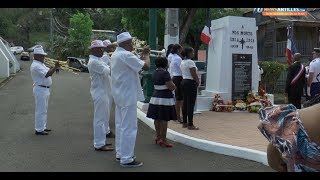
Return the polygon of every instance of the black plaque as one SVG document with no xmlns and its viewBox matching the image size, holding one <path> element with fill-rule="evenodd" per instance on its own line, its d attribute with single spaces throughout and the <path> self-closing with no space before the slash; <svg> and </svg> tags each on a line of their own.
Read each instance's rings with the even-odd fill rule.
<svg viewBox="0 0 320 180">
<path fill-rule="evenodd" d="M 252 88 L 251 84 L 252 80 L 252 54 L 232 54 L 232 100 L 242 99 L 245 100 L 248 93 L 251 89 Z"/>
</svg>

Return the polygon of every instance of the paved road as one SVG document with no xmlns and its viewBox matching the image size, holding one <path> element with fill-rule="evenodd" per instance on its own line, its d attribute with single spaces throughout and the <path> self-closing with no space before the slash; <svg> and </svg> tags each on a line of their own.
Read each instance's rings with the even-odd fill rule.
<svg viewBox="0 0 320 180">
<path fill-rule="evenodd" d="M 48 128 L 54 129 L 49 136 L 36 136 L 34 133 L 34 100 L 32 94 L 32 81 L 30 76 L 29 67 L 31 62 L 24 62 L 20 61 L 23 70 L 20 72 L 0 90 L 0 171 L 69 171 L 76 172 L 91 171 L 111 172 L 118 171 L 123 172 L 150 171 L 154 172 L 173 171 L 191 172 L 189 171 L 212 172 L 221 171 L 225 172 L 238 171 L 273 171 L 268 167 L 255 162 L 227 156 L 207 152 L 189 147 L 178 143 L 174 143 L 174 148 L 170 149 L 165 149 L 153 144 L 154 131 L 139 121 L 139 127 L 135 153 L 138 160 L 145 162 L 143 167 L 130 169 L 120 167 L 119 163 L 115 161 L 115 152 L 100 152 L 94 151 L 92 143 L 93 133 L 92 123 L 93 113 L 93 105 L 89 91 L 90 83 L 88 73 L 81 73 L 77 75 L 67 72 L 62 72 L 53 75 L 53 84 L 49 103 L 48 118 Z M 112 114 L 111 128 L 113 129 L 114 125 L 114 115 Z M 114 138 L 110 141 L 114 144 Z"/>
</svg>

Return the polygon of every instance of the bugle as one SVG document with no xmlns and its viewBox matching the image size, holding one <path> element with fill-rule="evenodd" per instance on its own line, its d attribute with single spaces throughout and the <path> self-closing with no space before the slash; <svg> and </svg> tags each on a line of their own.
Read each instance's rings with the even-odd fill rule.
<svg viewBox="0 0 320 180">
<path fill-rule="evenodd" d="M 161 50 L 163 51 L 154 50 L 150 50 L 150 56 L 153 57 L 165 57 L 166 53 L 165 49 Z M 143 50 L 145 48 L 135 48 L 135 52 L 138 54 L 140 54 Z"/>
<path fill-rule="evenodd" d="M 67 62 L 65 61 L 61 61 L 48 58 L 45 58 L 45 59 L 44 63 L 49 66 L 53 66 L 51 67 L 55 66 L 55 63 L 58 62 L 59 62 L 60 66 L 60 69 L 68 71 L 77 71 L 81 72 L 80 71 L 79 69 L 68 66 Z"/>
</svg>

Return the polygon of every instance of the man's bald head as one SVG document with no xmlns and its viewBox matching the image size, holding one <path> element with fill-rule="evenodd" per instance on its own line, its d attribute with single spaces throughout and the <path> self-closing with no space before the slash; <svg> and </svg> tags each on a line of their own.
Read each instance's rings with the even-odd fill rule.
<svg viewBox="0 0 320 180">
<path fill-rule="evenodd" d="M 294 59 L 294 61 L 300 61 L 301 57 L 301 54 L 299 53 L 295 53 L 293 57 Z"/>
</svg>

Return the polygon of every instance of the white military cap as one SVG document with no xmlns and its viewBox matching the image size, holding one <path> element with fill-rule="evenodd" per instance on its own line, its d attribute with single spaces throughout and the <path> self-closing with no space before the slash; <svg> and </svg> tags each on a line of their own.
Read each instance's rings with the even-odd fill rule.
<svg viewBox="0 0 320 180">
<path fill-rule="evenodd" d="M 107 47 L 112 44 L 110 40 L 106 39 L 108 40 L 104 40 L 103 43 L 105 47 Z"/>
<path fill-rule="evenodd" d="M 91 42 L 91 46 L 89 46 L 89 49 L 100 47 L 106 47 L 101 40 L 95 40 Z"/>
<path fill-rule="evenodd" d="M 129 32 L 124 32 L 118 35 L 117 36 L 117 42 L 118 44 L 125 41 L 132 39 L 132 37 Z"/>
</svg>

